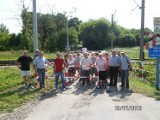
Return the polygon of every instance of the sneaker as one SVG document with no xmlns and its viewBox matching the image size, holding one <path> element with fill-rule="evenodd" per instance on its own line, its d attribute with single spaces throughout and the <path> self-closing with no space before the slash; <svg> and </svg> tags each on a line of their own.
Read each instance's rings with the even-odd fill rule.
<svg viewBox="0 0 160 120">
<path fill-rule="evenodd" d="M 53 88 L 53 91 L 57 91 L 57 88 Z"/>
<path fill-rule="evenodd" d="M 63 88 L 63 91 L 66 91 L 66 88 Z"/>
</svg>

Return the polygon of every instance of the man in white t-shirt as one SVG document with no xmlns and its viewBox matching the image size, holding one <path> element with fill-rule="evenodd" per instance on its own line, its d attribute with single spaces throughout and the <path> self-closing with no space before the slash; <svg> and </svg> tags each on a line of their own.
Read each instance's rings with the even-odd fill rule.
<svg viewBox="0 0 160 120">
<path fill-rule="evenodd" d="M 90 74 L 89 70 L 92 64 L 92 62 L 90 58 L 88 57 L 88 53 L 86 52 L 85 51 L 84 56 L 80 61 L 80 65 L 82 66 L 82 69 L 81 73 L 82 71 L 81 75 L 84 76 L 89 77 L 90 75 Z M 86 85 L 85 84 L 85 81 L 87 81 L 87 85 L 90 85 L 90 81 L 89 78 L 83 78 L 82 81 L 82 86 Z"/>
<path fill-rule="evenodd" d="M 75 61 L 75 59 L 74 59 L 72 54 L 69 54 L 67 59 L 67 63 L 69 67 L 70 66 L 74 65 Z M 70 67 L 68 70 L 69 76 L 74 76 L 75 74 L 75 68 L 74 67 Z M 72 78 L 70 82 L 73 82 L 73 80 Z"/>
</svg>

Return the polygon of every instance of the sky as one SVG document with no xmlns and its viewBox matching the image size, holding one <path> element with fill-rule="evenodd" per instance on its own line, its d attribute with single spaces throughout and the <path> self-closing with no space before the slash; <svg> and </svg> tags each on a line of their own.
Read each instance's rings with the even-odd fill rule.
<svg viewBox="0 0 160 120">
<path fill-rule="evenodd" d="M 80 21 L 81 20 L 83 21 L 87 21 L 90 19 L 94 19 L 105 18 L 111 21 L 111 16 L 113 13 L 114 17 L 114 21 L 119 25 L 126 28 L 131 29 L 131 28 L 140 29 L 141 27 L 141 9 L 140 9 L 142 0 L 37 0 L 37 12 L 44 13 L 50 13 L 53 11 L 55 14 L 61 12 L 61 13 L 66 12 L 67 12 L 69 16 L 70 11 L 72 11 L 72 16 L 74 17 L 78 17 Z M 21 5 L 20 1 L 23 1 L 21 0 L 0 0 L 0 24 L 2 23 L 6 25 L 6 26 L 9 30 L 10 33 L 19 33 L 21 30 L 21 20 L 20 16 L 21 12 Z M 145 0 L 145 27 L 147 27 L 153 30 L 154 27 L 153 22 L 153 18 L 156 17 L 160 17 L 160 9 L 159 4 L 160 6 L 160 0 Z M 32 1 L 34 0 L 23 0 L 25 1 L 25 5 L 29 7 L 29 11 L 32 11 Z"/>
</svg>

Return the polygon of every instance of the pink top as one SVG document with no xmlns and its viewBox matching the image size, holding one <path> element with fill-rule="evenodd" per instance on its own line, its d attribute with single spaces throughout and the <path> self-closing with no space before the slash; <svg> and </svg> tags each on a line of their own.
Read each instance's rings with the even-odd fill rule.
<svg viewBox="0 0 160 120">
<path fill-rule="evenodd" d="M 105 58 L 97 58 L 96 64 L 99 69 L 99 71 L 106 71 L 106 68 L 107 62 Z"/>
</svg>

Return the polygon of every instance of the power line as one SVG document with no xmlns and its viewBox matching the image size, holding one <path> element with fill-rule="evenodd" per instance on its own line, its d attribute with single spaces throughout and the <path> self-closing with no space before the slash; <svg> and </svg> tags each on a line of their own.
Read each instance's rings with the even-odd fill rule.
<svg viewBox="0 0 160 120">
<path fill-rule="evenodd" d="M 133 0 L 134 2 L 137 6 L 137 7 L 141 8 L 140 7 L 136 1 L 134 0 Z"/>
<path fill-rule="evenodd" d="M 136 5 L 136 7 L 131 10 L 130 14 L 132 14 L 132 13 L 135 9 L 140 8 L 140 7 L 136 1 L 134 0 L 133 1 Z"/>
</svg>

